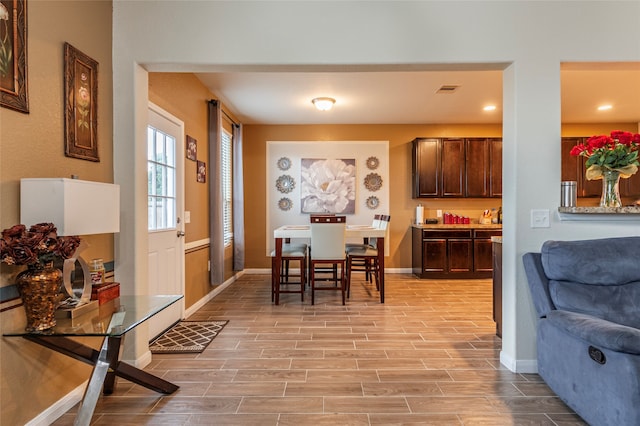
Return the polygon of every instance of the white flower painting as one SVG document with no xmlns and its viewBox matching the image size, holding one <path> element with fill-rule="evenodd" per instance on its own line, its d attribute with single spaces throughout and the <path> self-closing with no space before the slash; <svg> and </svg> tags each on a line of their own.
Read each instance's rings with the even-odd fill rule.
<svg viewBox="0 0 640 426">
<path fill-rule="evenodd" d="M 356 172 L 355 159 L 308 159 L 302 158 L 301 163 L 301 213 L 332 213 L 355 214 L 356 187 Z"/>
</svg>

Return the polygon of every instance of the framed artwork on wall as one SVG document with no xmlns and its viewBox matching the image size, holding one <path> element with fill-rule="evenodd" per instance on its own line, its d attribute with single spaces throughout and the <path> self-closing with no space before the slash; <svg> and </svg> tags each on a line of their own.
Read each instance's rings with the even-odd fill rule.
<svg viewBox="0 0 640 426">
<path fill-rule="evenodd" d="M 347 159 L 301 158 L 301 213 L 355 214 L 356 187 L 356 161 L 352 158 Z"/>
<path fill-rule="evenodd" d="M 97 135 L 98 73 L 98 62 L 78 50 L 68 43 L 64 44 L 65 110 L 65 156 L 99 162 Z"/>
<path fill-rule="evenodd" d="M 206 163 L 201 161 L 197 161 L 197 182 L 201 183 L 205 183 L 206 181 Z"/>
<path fill-rule="evenodd" d="M 0 5 L 0 106 L 25 113 L 29 113 L 27 85 L 27 33 L 26 0 L 1 0 Z"/>
<path fill-rule="evenodd" d="M 188 135 L 186 135 L 186 158 L 190 160 L 195 161 L 197 160 L 197 140 L 194 138 Z"/>
</svg>

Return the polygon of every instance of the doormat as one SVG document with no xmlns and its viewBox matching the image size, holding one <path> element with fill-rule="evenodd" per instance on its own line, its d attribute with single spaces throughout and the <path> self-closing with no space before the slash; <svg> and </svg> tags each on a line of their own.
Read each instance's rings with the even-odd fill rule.
<svg viewBox="0 0 640 426">
<path fill-rule="evenodd" d="M 181 321 L 176 324 L 150 343 L 150 351 L 155 354 L 178 353 L 199 353 L 203 351 L 225 326 L 229 321 Z"/>
</svg>

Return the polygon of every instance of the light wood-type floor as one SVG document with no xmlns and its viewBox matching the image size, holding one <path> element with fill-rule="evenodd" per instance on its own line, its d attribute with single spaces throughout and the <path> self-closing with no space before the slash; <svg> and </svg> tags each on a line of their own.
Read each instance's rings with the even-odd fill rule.
<svg viewBox="0 0 640 426">
<path fill-rule="evenodd" d="M 377 292 L 363 281 L 354 280 L 351 298 L 345 307 L 341 305 L 338 292 L 317 292 L 315 306 L 310 306 L 310 294 L 302 304 L 299 295 L 283 295 L 280 306 L 271 304 L 269 275 L 245 275 L 198 311 L 190 320 L 229 320 L 228 324 L 202 354 L 155 355 L 147 370 L 179 385 L 180 389 L 171 396 L 163 396 L 120 379 L 113 395 L 100 397 L 92 424 L 101 425 L 384 425 L 586 425 L 542 381 L 537 374 L 514 374 L 499 364 L 500 339 L 495 336 L 490 280 L 419 280 L 408 274 L 387 274 L 385 304 L 380 304 Z M 56 425 L 72 424 L 77 406 L 56 421 Z"/>
</svg>

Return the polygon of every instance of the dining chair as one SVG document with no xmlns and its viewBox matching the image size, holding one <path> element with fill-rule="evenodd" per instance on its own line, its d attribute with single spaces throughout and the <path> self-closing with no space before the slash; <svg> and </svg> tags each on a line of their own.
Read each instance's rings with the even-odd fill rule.
<svg viewBox="0 0 640 426">
<path fill-rule="evenodd" d="M 362 243 L 358 243 L 348 242 L 346 244 L 346 248 L 355 247 L 367 248 L 365 247 L 370 245 L 369 244 L 369 238 L 365 236 Z M 378 229 L 380 225 L 381 216 L 383 216 L 379 214 L 375 214 L 371 226 L 373 228 L 374 228 Z"/>
<path fill-rule="evenodd" d="M 370 238 L 368 244 L 365 245 L 346 247 L 346 276 L 347 298 L 350 294 L 351 276 L 352 272 L 365 272 L 365 281 L 371 282 L 375 279 L 376 290 L 379 290 L 380 274 L 385 272 L 380 270 L 378 260 L 377 238 Z M 378 223 L 378 229 L 387 230 L 391 217 L 388 215 L 380 215 L 380 219 Z"/>
<path fill-rule="evenodd" d="M 326 290 L 341 291 L 343 306 L 345 303 L 346 286 L 345 277 L 345 240 L 346 216 L 322 215 L 313 215 L 309 218 L 311 222 L 310 265 L 311 305 L 315 304 L 315 290 Z M 327 266 L 332 277 L 328 278 L 318 275 L 327 272 Z M 334 285 L 319 285 L 319 283 L 328 281 Z"/>
<path fill-rule="evenodd" d="M 281 272 L 280 277 L 276 276 L 275 269 L 276 263 L 275 249 L 271 253 L 271 267 L 272 275 L 271 279 L 272 285 L 272 302 L 279 306 L 280 294 L 284 293 L 291 294 L 301 293 L 301 301 L 304 301 L 304 293 L 306 288 L 308 260 L 308 248 L 307 244 L 299 243 L 292 243 L 288 239 L 282 246 Z M 290 262 L 297 261 L 299 265 L 299 271 L 296 275 L 290 271 Z M 298 278 L 298 281 L 290 281 L 290 278 Z"/>
</svg>

